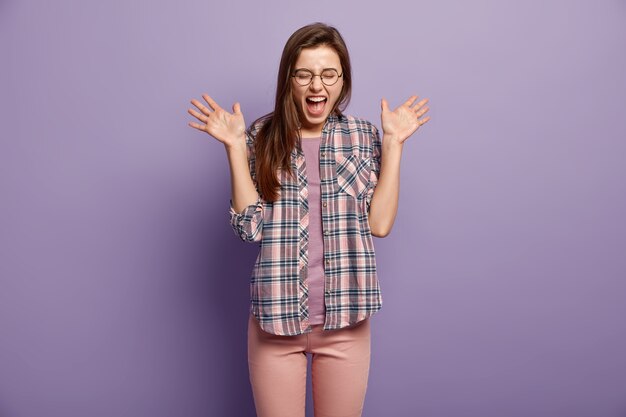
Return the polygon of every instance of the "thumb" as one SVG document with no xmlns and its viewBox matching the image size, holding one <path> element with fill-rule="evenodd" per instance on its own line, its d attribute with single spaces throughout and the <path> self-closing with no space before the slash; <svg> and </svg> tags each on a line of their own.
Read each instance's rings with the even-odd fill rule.
<svg viewBox="0 0 626 417">
<path fill-rule="evenodd" d="M 384 98 L 382 98 L 381 101 L 381 109 L 384 113 L 384 111 L 389 111 L 389 108 L 387 100 Z"/>
<path fill-rule="evenodd" d="M 241 114 L 241 108 L 239 103 L 237 101 L 233 106 L 233 112 L 236 114 Z"/>
</svg>

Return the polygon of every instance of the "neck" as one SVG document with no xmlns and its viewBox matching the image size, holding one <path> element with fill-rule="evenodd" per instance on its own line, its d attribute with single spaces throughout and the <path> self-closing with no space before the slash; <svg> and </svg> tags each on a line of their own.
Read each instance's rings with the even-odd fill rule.
<svg viewBox="0 0 626 417">
<path fill-rule="evenodd" d="M 320 137 L 322 132 L 322 126 L 315 128 L 308 128 L 302 127 L 300 130 L 300 136 L 303 138 L 313 138 Z"/>
</svg>

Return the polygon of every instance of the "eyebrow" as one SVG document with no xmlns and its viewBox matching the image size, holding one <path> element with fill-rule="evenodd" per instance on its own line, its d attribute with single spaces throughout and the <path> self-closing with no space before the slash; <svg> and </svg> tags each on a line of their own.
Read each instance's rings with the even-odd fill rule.
<svg viewBox="0 0 626 417">
<path fill-rule="evenodd" d="M 339 74 L 339 70 L 333 67 L 328 67 L 330 68 L 324 68 L 321 70 L 322 72 L 328 70 L 334 70 L 338 72 Z M 297 68 L 293 70 L 295 71 L 293 72 L 300 70 L 306 70 L 310 72 L 314 72 L 313 71 L 307 68 Z"/>
</svg>

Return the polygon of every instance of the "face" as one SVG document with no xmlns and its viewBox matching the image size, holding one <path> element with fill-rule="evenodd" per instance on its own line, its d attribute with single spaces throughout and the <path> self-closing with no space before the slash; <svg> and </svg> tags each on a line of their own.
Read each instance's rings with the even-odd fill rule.
<svg viewBox="0 0 626 417">
<path fill-rule="evenodd" d="M 299 85 L 293 77 L 291 78 L 292 86 L 292 95 L 300 116 L 302 137 L 313 136 L 319 136 L 326 120 L 338 99 L 343 88 L 343 77 L 339 77 L 336 83 L 331 86 L 324 85 L 319 76 L 314 76 L 310 84 L 306 86 Z M 335 69 L 341 76 L 342 70 L 340 59 L 335 50 L 328 46 L 323 45 L 315 48 L 306 48 L 302 50 L 294 66 L 294 72 L 299 69 L 306 69 L 318 75 L 327 69 Z"/>
</svg>

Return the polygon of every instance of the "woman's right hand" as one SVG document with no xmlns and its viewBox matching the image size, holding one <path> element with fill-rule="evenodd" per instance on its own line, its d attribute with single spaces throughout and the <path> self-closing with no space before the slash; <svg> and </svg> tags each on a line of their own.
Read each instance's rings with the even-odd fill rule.
<svg viewBox="0 0 626 417">
<path fill-rule="evenodd" d="M 200 112 L 190 108 L 188 112 L 202 123 L 189 122 L 189 126 L 205 132 L 209 134 L 224 144 L 227 148 L 235 146 L 245 146 L 245 124 L 243 115 L 241 111 L 239 102 L 234 104 L 232 114 L 223 109 L 207 94 L 201 95 L 207 102 L 209 107 L 204 106 L 200 101 L 192 98 L 191 103 L 198 108 Z"/>
</svg>

